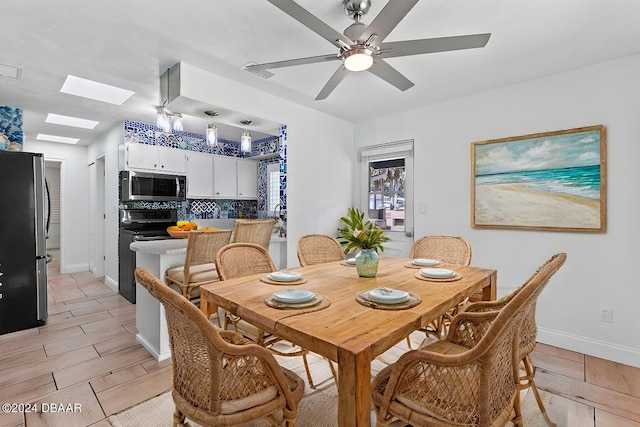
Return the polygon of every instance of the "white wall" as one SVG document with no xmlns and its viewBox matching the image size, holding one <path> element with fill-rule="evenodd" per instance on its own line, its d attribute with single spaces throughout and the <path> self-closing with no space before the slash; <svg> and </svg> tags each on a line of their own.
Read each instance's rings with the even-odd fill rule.
<svg viewBox="0 0 640 427">
<path fill-rule="evenodd" d="M 118 182 L 119 178 L 118 163 L 118 146 L 124 142 L 124 124 L 120 123 L 117 127 L 107 132 L 89 147 L 87 157 L 89 163 L 95 162 L 97 158 L 104 155 L 105 169 L 105 187 L 104 191 L 105 223 L 104 247 L 105 258 L 105 283 L 115 290 L 118 289 L 118 197 Z"/>
<path fill-rule="evenodd" d="M 471 242 L 473 250 L 472 264 L 498 270 L 499 295 L 504 295 L 521 284 L 551 255 L 558 252 L 568 252 L 567 262 L 552 280 L 539 299 L 537 314 L 540 342 L 640 367 L 640 318 L 637 307 L 640 295 L 634 269 L 636 258 L 640 257 L 638 213 L 640 209 L 638 162 L 640 158 L 640 56 L 635 56 L 440 103 L 356 124 L 356 146 L 410 138 L 415 138 L 415 236 L 434 234 L 462 235 Z M 607 203 L 608 225 L 606 234 L 501 230 L 475 230 L 470 227 L 471 142 L 599 124 L 607 127 Z M 600 322 L 601 307 L 613 308 L 613 323 Z M 423 203 L 428 212 L 420 216 L 418 208 Z"/>
<path fill-rule="evenodd" d="M 289 266 L 297 266 L 296 246 L 298 238 L 304 234 L 315 233 L 335 234 L 338 218 L 344 215 L 351 204 L 352 194 L 350 183 L 352 173 L 353 125 L 345 121 L 293 103 L 192 66 L 181 63 L 181 95 L 191 99 L 245 113 L 249 118 L 253 116 L 287 125 L 288 137 L 287 212 L 288 216 L 287 231 L 287 256 Z"/>
<path fill-rule="evenodd" d="M 87 158 L 87 147 L 65 144 L 26 140 L 24 146 L 24 151 L 44 153 L 45 160 L 54 160 L 60 162 L 61 211 L 60 256 L 60 273 L 69 273 L 87 271 L 89 267 L 89 217 L 88 186 L 89 178 Z"/>
</svg>

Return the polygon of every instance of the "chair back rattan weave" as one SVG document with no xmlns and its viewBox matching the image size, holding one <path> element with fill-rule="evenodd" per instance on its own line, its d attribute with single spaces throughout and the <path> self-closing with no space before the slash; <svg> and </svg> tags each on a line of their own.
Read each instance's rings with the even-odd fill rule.
<svg viewBox="0 0 640 427">
<path fill-rule="evenodd" d="M 232 243 L 255 243 L 268 250 L 273 230 L 277 220 L 273 219 L 274 220 L 236 220 L 232 238 Z"/>
<path fill-rule="evenodd" d="M 303 235 L 298 241 L 297 246 L 297 254 L 300 265 L 305 266 L 344 260 L 344 255 L 340 243 L 334 238 L 327 235 L 315 234 Z"/>
<path fill-rule="evenodd" d="M 255 243 L 232 243 L 220 249 L 216 255 L 215 261 L 219 276 L 221 280 L 227 280 L 262 273 L 268 273 L 275 272 L 276 268 L 269 254 L 265 248 Z"/>
<path fill-rule="evenodd" d="M 436 235 L 432 236 L 426 236 L 419 239 L 414 242 L 410 250 L 409 258 L 425 258 L 436 259 L 445 263 L 467 266 L 470 264 L 472 252 L 470 244 L 464 239 L 458 236 Z"/>
</svg>

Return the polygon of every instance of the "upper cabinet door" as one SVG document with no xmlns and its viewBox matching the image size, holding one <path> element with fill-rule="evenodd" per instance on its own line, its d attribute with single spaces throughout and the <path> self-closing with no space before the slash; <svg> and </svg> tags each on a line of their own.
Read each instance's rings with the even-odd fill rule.
<svg viewBox="0 0 640 427">
<path fill-rule="evenodd" d="M 213 156 L 213 188 L 214 198 L 228 198 L 233 199 L 237 198 L 237 174 L 236 159 L 235 157 Z"/>
<path fill-rule="evenodd" d="M 158 159 L 156 146 L 141 144 L 126 144 L 125 151 L 125 170 L 135 170 L 156 171 L 158 167 Z"/>
<path fill-rule="evenodd" d="M 134 144 L 126 144 L 125 149 L 125 170 L 135 170 L 161 173 L 181 175 L 185 175 L 186 171 L 186 161 L 185 150 L 144 144 L 132 143 Z"/>
<path fill-rule="evenodd" d="M 208 199 L 213 198 L 213 159 L 211 154 L 189 151 L 187 155 L 187 198 L 201 198 Z"/>
<path fill-rule="evenodd" d="M 157 147 L 158 151 L 158 171 L 168 173 L 173 173 L 183 175 L 186 173 L 186 161 L 185 150 L 165 147 Z"/>
<path fill-rule="evenodd" d="M 238 198 L 247 199 L 258 199 L 258 169 L 256 161 L 248 159 L 237 159 L 237 194 Z"/>
</svg>

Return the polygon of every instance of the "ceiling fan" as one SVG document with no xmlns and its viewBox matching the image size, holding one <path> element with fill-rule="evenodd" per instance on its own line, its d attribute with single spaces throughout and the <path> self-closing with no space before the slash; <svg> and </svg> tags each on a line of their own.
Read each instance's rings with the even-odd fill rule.
<svg viewBox="0 0 640 427">
<path fill-rule="evenodd" d="M 345 11 L 355 22 L 345 29 L 343 35 L 291 0 L 267 0 L 272 4 L 331 43 L 339 49 L 339 53 L 266 63 L 250 65 L 246 67 L 248 71 L 258 72 L 263 70 L 337 60 L 344 62 L 330 78 L 315 99 L 324 100 L 351 71 L 368 71 L 404 92 L 415 84 L 383 60 L 387 58 L 484 47 L 490 38 L 490 33 L 423 39 L 383 43 L 384 40 L 419 0 L 390 0 L 368 26 L 360 21 L 370 8 L 371 0 L 342 0 Z"/>
</svg>

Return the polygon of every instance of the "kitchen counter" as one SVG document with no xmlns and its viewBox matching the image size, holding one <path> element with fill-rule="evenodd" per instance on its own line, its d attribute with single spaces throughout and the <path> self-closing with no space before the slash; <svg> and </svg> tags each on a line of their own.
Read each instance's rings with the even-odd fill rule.
<svg viewBox="0 0 640 427">
<path fill-rule="evenodd" d="M 170 357 L 169 341 L 164 308 L 156 298 L 152 296 L 140 285 L 136 283 L 136 317 L 137 341 L 144 347 L 159 361 Z M 167 239 L 165 240 L 139 241 L 131 243 L 130 247 L 132 251 L 136 252 L 136 266 L 144 268 L 163 282 L 166 270 L 175 267 L 184 265 L 188 239 Z M 286 239 L 273 235 L 271 241 L 269 252 L 277 269 L 286 269 Z"/>
</svg>

